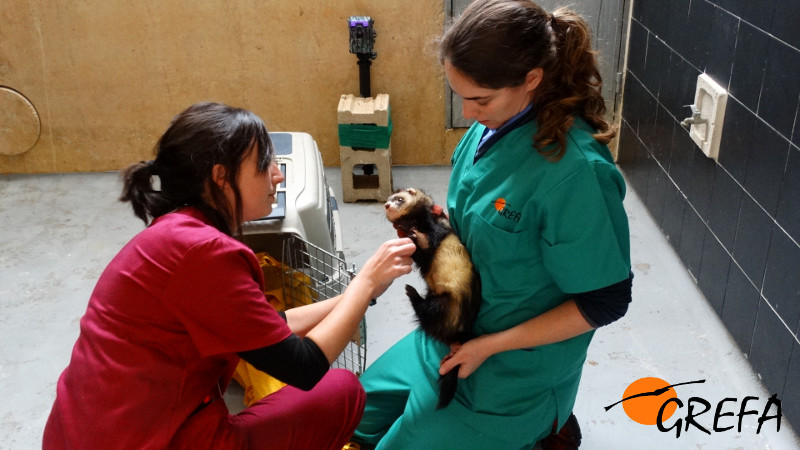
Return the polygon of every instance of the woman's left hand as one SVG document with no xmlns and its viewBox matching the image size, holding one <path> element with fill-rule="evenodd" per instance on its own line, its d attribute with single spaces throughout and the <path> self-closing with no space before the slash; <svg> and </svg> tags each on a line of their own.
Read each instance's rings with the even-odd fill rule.
<svg viewBox="0 0 800 450">
<path fill-rule="evenodd" d="M 483 336 L 480 336 L 464 343 L 451 345 L 451 352 L 442 359 L 439 371 L 440 375 L 446 374 L 456 366 L 461 365 L 458 375 L 459 378 L 466 378 L 476 370 L 491 354 L 485 351 L 485 346 L 482 345 Z"/>
</svg>

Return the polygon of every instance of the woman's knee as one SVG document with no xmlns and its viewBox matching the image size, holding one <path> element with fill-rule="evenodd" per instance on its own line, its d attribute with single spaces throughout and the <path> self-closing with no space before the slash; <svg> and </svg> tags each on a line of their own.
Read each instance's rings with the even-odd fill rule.
<svg viewBox="0 0 800 450">
<path fill-rule="evenodd" d="M 331 369 L 323 378 L 315 388 L 324 391 L 326 397 L 332 400 L 338 399 L 330 403 L 335 404 L 341 402 L 347 404 L 360 405 L 362 410 L 366 397 L 366 393 L 357 376 L 348 370 L 342 369 Z"/>
<path fill-rule="evenodd" d="M 343 407 L 348 415 L 355 414 L 360 418 L 364 410 L 367 395 L 357 376 L 348 370 L 342 369 L 331 369 L 320 381 L 314 389 L 320 389 L 327 407 L 331 409 L 331 413 L 337 414 L 341 414 Z"/>
</svg>

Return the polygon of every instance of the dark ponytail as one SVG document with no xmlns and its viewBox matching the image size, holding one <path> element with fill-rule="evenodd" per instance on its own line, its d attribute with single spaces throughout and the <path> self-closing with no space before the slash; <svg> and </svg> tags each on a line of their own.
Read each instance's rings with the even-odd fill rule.
<svg viewBox="0 0 800 450">
<path fill-rule="evenodd" d="M 597 131 L 593 136 L 601 144 L 608 144 L 617 132 L 605 118 L 606 106 L 601 94 L 602 82 L 596 60 L 596 54 L 592 49 L 590 29 L 585 20 L 573 10 L 562 8 L 555 11 L 550 17 L 551 28 L 553 32 L 556 55 L 549 69 L 545 69 L 545 79 L 535 101 L 538 113 L 539 130 L 534 138 L 537 148 L 544 154 L 554 159 L 559 159 L 566 145 L 566 134 L 573 123 L 574 116 L 579 115 Z"/>
<path fill-rule="evenodd" d="M 148 224 L 154 219 L 184 206 L 192 206 L 200 209 L 215 226 L 226 234 L 239 231 L 242 223 L 242 203 L 237 181 L 241 162 L 253 151 L 258 152 L 258 171 L 267 172 L 274 153 L 271 141 L 263 121 L 252 112 L 218 103 L 198 103 L 186 109 L 175 117 L 157 143 L 155 160 L 135 163 L 121 171 L 123 186 L 121 201 L 130 202 L 135 215 Z M 230 204 L 221 189 L 212 180 L 212 169 L 218 163 L 225 168 L 225 180 L 234 193 L 234 204 Z M 158 188 L 154 185 L 157 178 Z"/>
<path fill-rule="evenodd" d="M 175 208 L 164 199 L 162 192 L 155 189 L 153 185 L 154 177 L 158 175 L 155 171 L 155 161 L 144 161 L 130 165 L 121 172 L 121 176 L 123 183 L 123 190 L 120 200 L 124 202 L 130 201 L 135 215 L 148 225 L 149 217 L 157 217 L 166 213 Z"/>
<path fill-rule="evenodd" d="M 539 129 L 532 144 L 541 154 L 558 161 L 566 147 L 566 133 L 572 125 L 575 114 L 581 116 L 598 131 L 593 137 L 606 145 L 616 133 L 604 117 L 605 105 L 601 93 L 602 83 L 591 44 L 588 24 L 574 11 L 562 8 L 551 15 L 530 0 L 476 0 L 467 7 L 464 12 L 447 30 L 440 40 L 440 63 L 447 62 L 481 86 L 491 89 L 520 86 L 525 82 L 528 72 L 535 68 L 543 68 L 544 78 L 535 91 L 533 103 L 536 110 Z"/>
</svg>

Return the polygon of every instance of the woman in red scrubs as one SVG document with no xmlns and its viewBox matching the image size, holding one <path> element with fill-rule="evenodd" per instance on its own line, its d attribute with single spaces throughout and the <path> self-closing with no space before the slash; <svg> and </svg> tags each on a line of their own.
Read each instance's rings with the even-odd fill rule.
<svg viewBox="0 0 800 450">
<path fill-rule="evenodd" d="M 346 443 L 363 412 L 365 394 L 356 377 L 345 369 L 328 369 L 354 333 L 371 299 L 380 295 L 396 277 L 410 272 L 414 246 L 408 238 L 385 242 L 368 261 L 340 297 L 279 313 L 268 304 L 262 291 L 263 275 L 253 251 L 231 236 L 239 233 L 242 223 L 270 214 L 276 187 L 284 178 L 273 159 L 273 147 L 263 122 L 251 112 L 216 103 L 195 104 L 176 116 L 157 144 L 155 160 L 134 164 L 123 171 L 124 186 L 121 200 L 131 202 L 135 214 L 148 225 L 115 256 L 101 276 L 91 296 L 69 364 L 58 381 L 57 396 L 44 431 L 43 448 L 89 448 L 340 449 Z M 289 385 L 236 415 L 230 415 L 221 397 L 240 357 Z"/>
</svg>

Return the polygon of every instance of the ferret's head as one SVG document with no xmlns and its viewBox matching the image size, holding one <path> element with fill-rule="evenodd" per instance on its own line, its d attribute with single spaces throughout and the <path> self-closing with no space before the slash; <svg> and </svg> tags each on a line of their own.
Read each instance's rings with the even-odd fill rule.
<svg viewBox="0 0 800 450">
<path fill-rule="evenodd" d="M 386 216 L 389 221 L 394 223 L 399 219 L 421 209 L 426 209 L 430 210 L 433 206 L 433 200 L 422 191 L 414 188 L 408 188 L 402 189 L 396 191 L 390 196 L 385 204 Z"/>
</svg>

